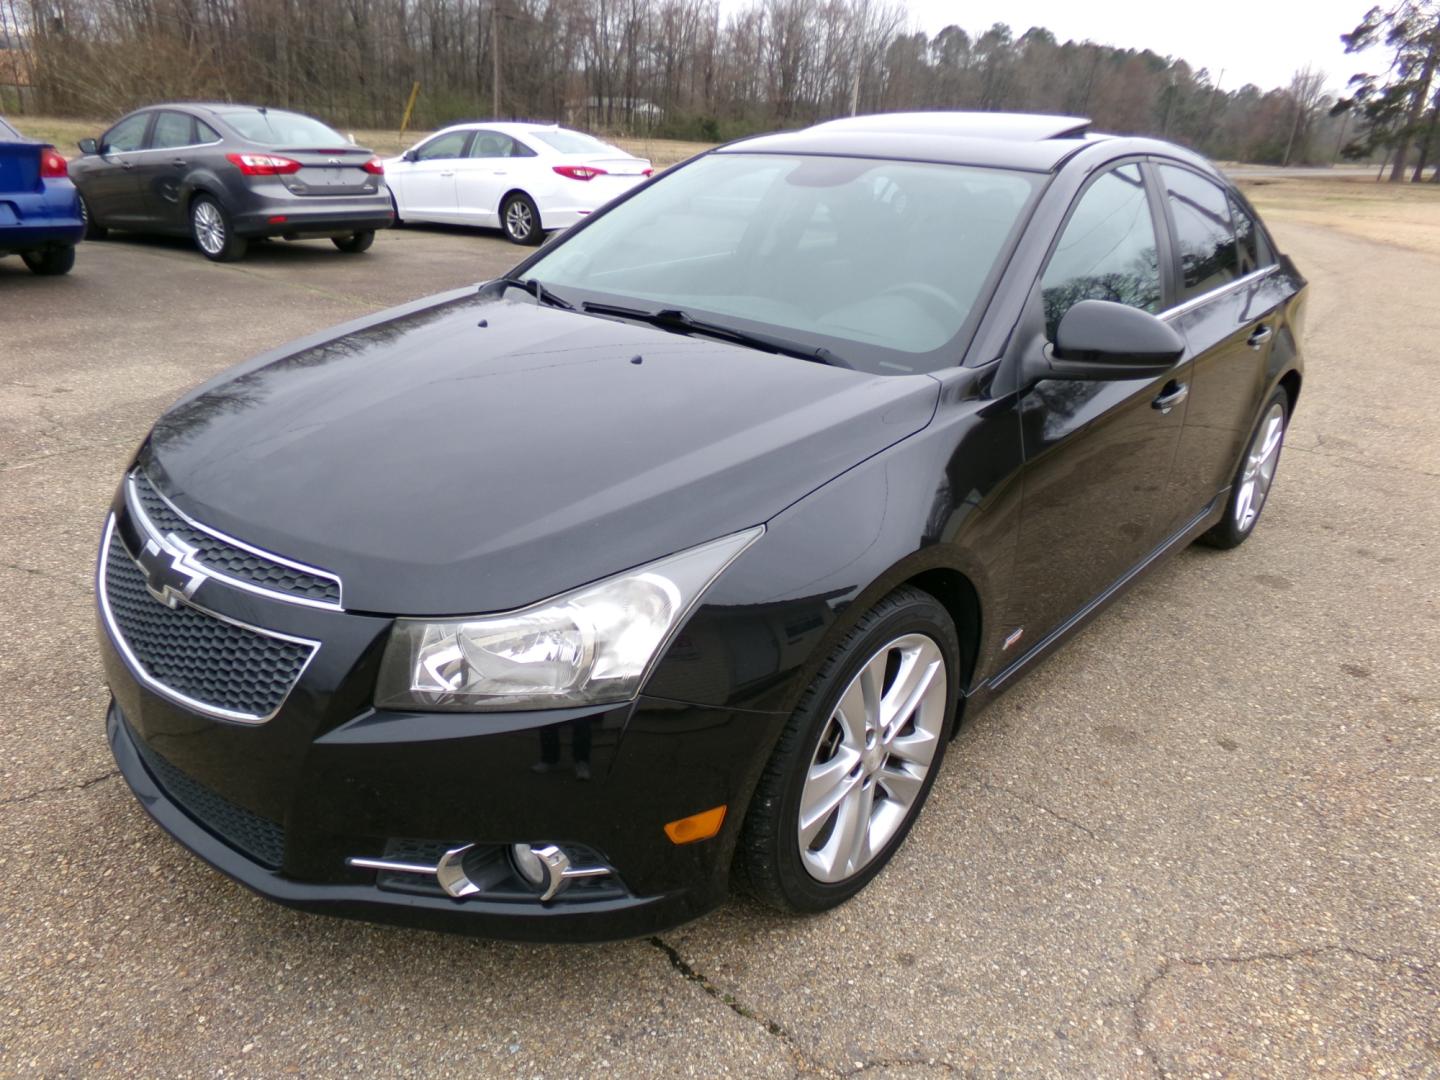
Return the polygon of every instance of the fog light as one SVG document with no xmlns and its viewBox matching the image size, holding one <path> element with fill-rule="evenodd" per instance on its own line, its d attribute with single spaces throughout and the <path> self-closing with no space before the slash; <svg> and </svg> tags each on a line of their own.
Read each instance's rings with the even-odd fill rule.
<svg viewBox="0 0 1440 1080">
<path fill-rule="evenodd" d="M 527 844 L 515 844 L 512 848 L 512 858 L 517 871 L 523 879 L 536 888 L 540 888 L 545 884 L 546 874 L 545 867 L 536 853 L 534 848 Z"/>
</svg>

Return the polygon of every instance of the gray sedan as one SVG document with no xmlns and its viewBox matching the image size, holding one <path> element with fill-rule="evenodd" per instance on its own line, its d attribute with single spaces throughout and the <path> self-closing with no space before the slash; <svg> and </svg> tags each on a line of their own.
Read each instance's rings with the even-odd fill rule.
<svg viewBox="0 0 1440 1080">
<path fill-rule="evenodd" d="M 207 259 L 230 262 L 244 256 L 249 239 L 280 237 L 290 240 L 328 237 L 342 252 L 359 253 L 370 247 L 376 230 L 393 224 L 393 209 L 379 159 L 316 119 L 289 111 L 233 104 L 164 104 L 136 111 L 122 118 L 97 139 L 80 140 L 82 156 L 69 164 L 69 174 L 79 190 L 88 239 L 101 239 L 109 229 L 190 236 Z"/>
</svg>

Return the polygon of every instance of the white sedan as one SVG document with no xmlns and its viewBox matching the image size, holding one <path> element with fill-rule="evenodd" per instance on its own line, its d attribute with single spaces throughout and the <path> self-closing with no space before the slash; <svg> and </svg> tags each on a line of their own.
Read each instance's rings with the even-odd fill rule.
<svg viewBox="0 0 1440 1080">
<path fill-rule="evenodd" d="M 649 162 L 586 134 L 552 125 L 496 122 L 455 125 L 429 136 L 399 157 L 384 161 L 385 179 L 394 200 L 397 222 L 418 221 L 498 227 L 517 244 L 539 244 L 546 231 L 570 227 L 611 199 L 637 185 L 654 172 Z"/>
</svg>

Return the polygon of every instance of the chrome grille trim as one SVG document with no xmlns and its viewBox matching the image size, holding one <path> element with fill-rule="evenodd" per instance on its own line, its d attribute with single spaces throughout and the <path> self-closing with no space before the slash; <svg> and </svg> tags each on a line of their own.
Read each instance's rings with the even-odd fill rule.
<svg viewBox="0 0 1440 1080">
<path fill-rule="evenodd" d="M 112 539 L 116 539 L 116 519 L 113 513 L 108 516 L 101 544 L 95 587 L 97 601 L 107 635 L 121 655 L 132 676 L 158 695 L 186 709 L 213 718 L 251 725 L 262 724 L 274 718 L 283 708 L 294 688 L 304 676 L 320 647 L 320 642 L 260 627 L 222 615 L 192 601 L 179 601 L 211 618 L 271 639 L 307 647 L 309 653 L 282 697 L 268 713 L 261 715 L 228 709 L 198 700 L 171 687 L 149 674 L 127 642 L 116 621 L 109 602 L 107 582 Z M 126 550 L 123 538 L 119 548 Z"/>
<path fill-rule="evenodd" d="M 335 584 L 336 600 L 329 600 L 304 597 L 280 590 L 270 589 L 223 572 L 201 558 L 195 560 L 205 567 L 207 575 L 238 589 L 288 603 L 330 610 L 343 610 L 343 581 L 333 573 L 261 549 L 197 521 L 182 511 L 146 477 L 145 481 L 150 490 L 168 509 L 189 526 L 200 532 L 247 553 L 313 577 L 330 581 Z M 141 531 L 162 541 L 166 534 L 151 519 L 144 510 L 143 501 L 137 489 L 136 472 L 132 471 L 125 478 L 126 503 L 132 517 Z"/>
</svg>

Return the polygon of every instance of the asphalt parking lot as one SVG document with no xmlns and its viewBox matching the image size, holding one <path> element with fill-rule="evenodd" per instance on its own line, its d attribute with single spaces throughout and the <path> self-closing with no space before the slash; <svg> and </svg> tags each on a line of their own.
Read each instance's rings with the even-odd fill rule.
<svg viewBox="0 0 1440 1080">
<path fill-rule="evenodd" d="M 1440 1076 L 1440 525 L 1440 258 L 1294 223 L 1278 234 L 1312 281 L 1306 383 L 1265 521 L 1238 552 L 1184 551 L 962 732 L 914 834 L 891 867 L 858 899 L 827 916 L 791 922 L 744 900 L 660 938 L 594 947 L 517 946 L 291 913 L 255 897 L 190 857 L 152 824 L 114 772 L 103 734 L 104 687 L 93 634 L 91 567 L 104 512 L 128 457 L 159 411 L 185 389 L 251 354 L 335 322 L 502 271 L 523 253 L 490 234 L 406 229 L 381 236 L 368 256 L 341 256 L 326 243 L 261 245 L 240 265 L 210 265 L 180 242 L 121 240 L 83 245 L 70 278 L 31 278 L 17 259 L 0 260 L 0 900 L 0 1073 L 6 1076 L 440 1074 L 680 1076 Z"/>
</svg>

